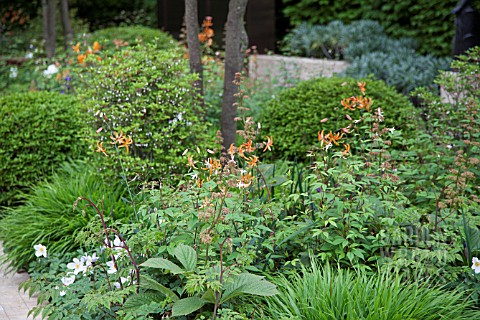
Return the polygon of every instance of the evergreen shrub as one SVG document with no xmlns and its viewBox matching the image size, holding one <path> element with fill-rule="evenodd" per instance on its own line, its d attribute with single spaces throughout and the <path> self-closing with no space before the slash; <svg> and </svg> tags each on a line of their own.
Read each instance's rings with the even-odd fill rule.
<svg viewBox="0 0 480 320">
<path fill-rule="evenodd" d="M 92 33 L 91 36 L 92 41 L 97 41 L 107 49 L 113 49 L 116 47 L 115 40 L 119 40 L 123 41 L 122 45 L 126 43 L 131 46 L 141 43 L 145 44 L 152 43 L 156 45 L 159 50 L 164 49 L 173 49 L 178 47 L 178 42 L 171 36 L 167 33 L 160 30 L 142 26 L 122 26 L 120 27 L 111 27 L 98 30 Z"/>
<path fill-rule="evenodd" d="M 185 160 L 182 154 L 185 150 L 205 146 L 207 125 L 203 120 L 203 113 L 193 84 L 197 77 L 189 72 L 188 60 L 184 59 L 182 52 L 176 50 L 172 51 L 159 50 L 157 46 L 151 44 L 137 46 L 116 53 L 96 63 L 84 73 L 87 84 L 82 94 L 87 122 L 91 130 L 88 134 L 91 147 L 98 150 L 105 148 L 107 156 L 100 154 L 106 166 L 123 173 L 126 171 L 129 177 L 134 178 L 137 174 L 148 179 L 170 178 L 171 174 L 184 172 L 187 168 Z M 127 149 L 120 147 L 116 151 L 110 138 L 121 134 L 132 140 Z M 147 177 L 146 172 L 152 173 Z"/>
<path fill-rule="evenodd" d="M 85 141 L 82 136 L 84 125 L 81 119 L 79 102 L 76 97 L 52 92 L 30 92 L 0 97 L 0 119 L 2 119 L 2 126 L 0 126 L 0 205 L 12 205 L 18 200 L 19 192 L 24 191 L 37 182 L 50 175 L 57 166 L 68 158 L 78 158 L 85 154 L 87 150 Z"/>
<path fill-rule="evenodd" d="M 283 91 L 274 99 L 270 101 L 261 113 L 262 130 L 275 138 L 275 157 L 280 158 L 284 157 L 292 159 L 304 160 L 310 147 L 315 143 L 319 131 L 324 130 L 328 132 L 339 128 L 349 123 L 344 116 L 345 112 L 340 100 L 350 97 L 354 91 L 358 93 L 357 80 L 350 78 L 334 78 L 320 78 L 302 82 L 296 87 Z M 417 115 L 415 109 L 408 99 L 381 81 L 369 79 L 363 79 L 366 83 L 368 94 L 373 100 L 372 109 L 380 107 L 385 114 L 385 125 L 402 131 L 405 136 L 413 135 L 414 128 L 411 119 Z M 351 112 L 350 116 L 355 120 L 358 115 Z M 329 120 L 323 123 L 319 122 L 325 118 Z"/>
</svg>

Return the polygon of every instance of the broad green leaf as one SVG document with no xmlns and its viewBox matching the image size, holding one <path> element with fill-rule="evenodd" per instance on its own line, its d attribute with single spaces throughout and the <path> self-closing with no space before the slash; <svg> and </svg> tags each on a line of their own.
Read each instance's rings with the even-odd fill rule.
<svg viewBox="0 0 480 320">
<path fill-rule="evenodd" d="M 174 253 L 175 257 L 179 260 L 187 272 L 190 272 L 195 270 L 197 263 L 197 256 L 195 251 L 192 247 L 181 244 L 175 248 Z"/>
<path fill-rule="evenodd" d="M 172 317 L 186 315 L 190 314 L 196 311 L 202 307 L 203 305 L 207 303 L 207 301 L 201 298 L 197 297 L 190 297 L 179 300 L 173 304 L 172 309 Z"/>
<path fill-rule="evenodd" d="M 160 258 L 151 258 L 146 261 L 139 266 L 164 269 L 171 271 L 174 274 L 179 274 L 184 273 L 184 270 L 174 263 L 166 259 Z"/>
<path fill-rule="evenodd" d="M 202 297 L 202 299 L 203 299 L 211 303 L 215 303 L 215 295 L 212 289 L 208 289 Z"/>
<path fill-rule="evenodd" d="M 163 296 L 153 293 L 140 293 L 131 296 L 126 300 L 122 307 L 122 309 L 134 309 L 138 308 L 142 306 L 148 305 L 152 303 L 161 303 L 163 300 Z"/>
<path fill-rule="evenodd" d="M 264 279 L 264 277 L 248 273 L 243 273 L 238 275 L 232 276 L 229 282 L 225 283 L 224 288 L 225 290 L 223 294 L 220 302 L 223 303 L 234 297 L 244 294 L 249 294 L 261 296 L 271 296 L 277 294 L 278 292 L 275 285 L 268 281 Z"/>
<path fill-rule="evenodd" d="M 168 297 L 173 301 L 175 302 L 175 301 L 179 300 L 178 296 L 170 289 L 159 283 L 153 279 L 147 276 L 143 275 L 142 274 L 140 282 L 140 286 L 145 289 L 148 289 L 157 291 Z"/>
</svg>

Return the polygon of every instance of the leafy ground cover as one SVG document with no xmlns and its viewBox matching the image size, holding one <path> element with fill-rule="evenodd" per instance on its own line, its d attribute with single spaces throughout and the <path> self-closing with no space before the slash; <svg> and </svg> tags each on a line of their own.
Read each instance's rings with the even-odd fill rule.
<svg viewBox="0 0 480 320">
<path fill-rule="evenodd" d="M 49 319 L 151 319 L 169 317 L 178 319 L 333 318 L 377 319 L 405 318 L 458 319 L 479 316 L 478 285 L 480 238 L 479 200 L 480 128 L 478 82 L 480 52 L 478 48 L 452 63 L 457 75 L 443 73 L 436 81 L 450 93 L 451 101 L 443 101 L 435 91 L 419 90 L 415 94 L 420 104 L 416 109 L 383 83 L 371 80 L 333 79 L 327 83 L 338 95 L 328 98 L 328 115 L 289 131 L 309 136 L 299 143 L 297 162 L 292 162 L 286 135 L 291 134 L 277 125 L 264 126 L 257 121 L 260 103 L 278 93 L 238 76 L 238 143 L 223 151 L 218 137 L 208 137 L 208 124 L 214 129 L 221 61 L 207 59 L 206 113 L 197 106 L 198 100 L 180 50 L 162 51 L 149 42 L 128 47 L 121 38 L 118 47 L 106 49 L 95 38 L 83 43 L 74 43 L 70 51 L 36 72 L 52 84 L 35 89 L 58 91 L 52 98 L 69 97 L 82 100 L 79 118 L 83 120 L 83 140 L 91 149 L 84 155 L 91 165 L 80 162 L 68 165 L 51 164 L 52 176 L 39 183 L 32 182 L 24 203 L 1 210 L 0 238 L 5 244 L 6 260 L 29 271 L 31 278 L 21 288 L 39 294 L 39 306 L 31 312 Z M 314 84 L 308 94 L 321 104 L 329 90 L 323 88 L 321 79 L 280 92 L 281 104 L 275 99 L 268 104 L 281 115 L 283 109 L 299 103 L 293 93 Z M 191 138 L 190 129 L 204 139 Z M 313 113 L 317 105 L 304 106 Z M 308 110 L 297 118 L 309 117 Z"/>
</svg>

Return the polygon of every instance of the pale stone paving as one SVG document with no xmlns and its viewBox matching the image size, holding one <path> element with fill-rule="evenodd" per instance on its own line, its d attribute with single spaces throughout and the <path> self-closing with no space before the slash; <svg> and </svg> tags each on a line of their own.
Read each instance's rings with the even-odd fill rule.
<svg viewBox="0 0 480 320">
<path fill-rule="evenodd" d="M 27 293 L 17 290 L 20 283 L 28 279 L 28 273 L 16 273 L 11 271 L 7 272 L 7 267 L 4 265 L 0 265 L 0 320 L 20 320 L 33 319 L 32 317 L 27 317 L 29 310 L 35 306 L 36 306 L 36 297 L 29 298 Z M 1 242 L 0 245 L 0 256 L 3 255 L 3 247 Z M 41 318 L 34 318 L 39 319 Z"/>
</svg>

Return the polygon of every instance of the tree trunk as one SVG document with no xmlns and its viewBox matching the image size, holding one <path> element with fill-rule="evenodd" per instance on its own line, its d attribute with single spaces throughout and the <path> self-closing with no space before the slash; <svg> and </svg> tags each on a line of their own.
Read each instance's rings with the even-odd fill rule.
<svg viewBox="0 0 480 320">
<path fill-rule="evenodd" d="M 60 0 L 60 15 L 63 28 L 65 49 L 67 49 L 71 44 L 73 40 L 73 30 L 70 22 L 69 11 L 69 7 L 68 0 Z"/>
<path fill-rule="evenodd" d="M 197 73 L 199 76 L 199 80 L 195 81 L 194 85 L 199 95 L 199 101 L 203 108 L 204 103 L 203 92 L 203 67 L 201 59 L 201 50 L 200 43 L 198 37 L 199 32 L 198 17 L 198 7 L 197 0 L 185 0 L 185 18 L 187 37 L 187 43 L 189 56 L 190 68 L 190 73 Z"/>
<path fill-rule="evenodd" d="M 56 40 L 56 33 L 55 26 L 56 22 L 55 19 L 56 11 L 55 0 L 42 0 L 42 7 L 43 27 L 43 31 L 44 35 L 45 43 L 46 54 L 49 59 L 53 58 L 55 54 Z"/>
<path fill-rule="evenodd" d="M 234 96 L 238 91 L 238 86 L 234 84 L 235 74 L 241 72 L 243 67 L 244 57 L 242 50 L 246 50 L 248 41 L 244 26 L 244 17 L 248 0 L 230 0 L 226 26 L 225 61 L 225 71 L 223 93 L 221 121 L 221 131 L 223 139 L 223 146 L 226 150 L 232 144 L 236 144 L 236 125 L 235 118 L 237 114 L 236 97 Z"/>
</svg>

